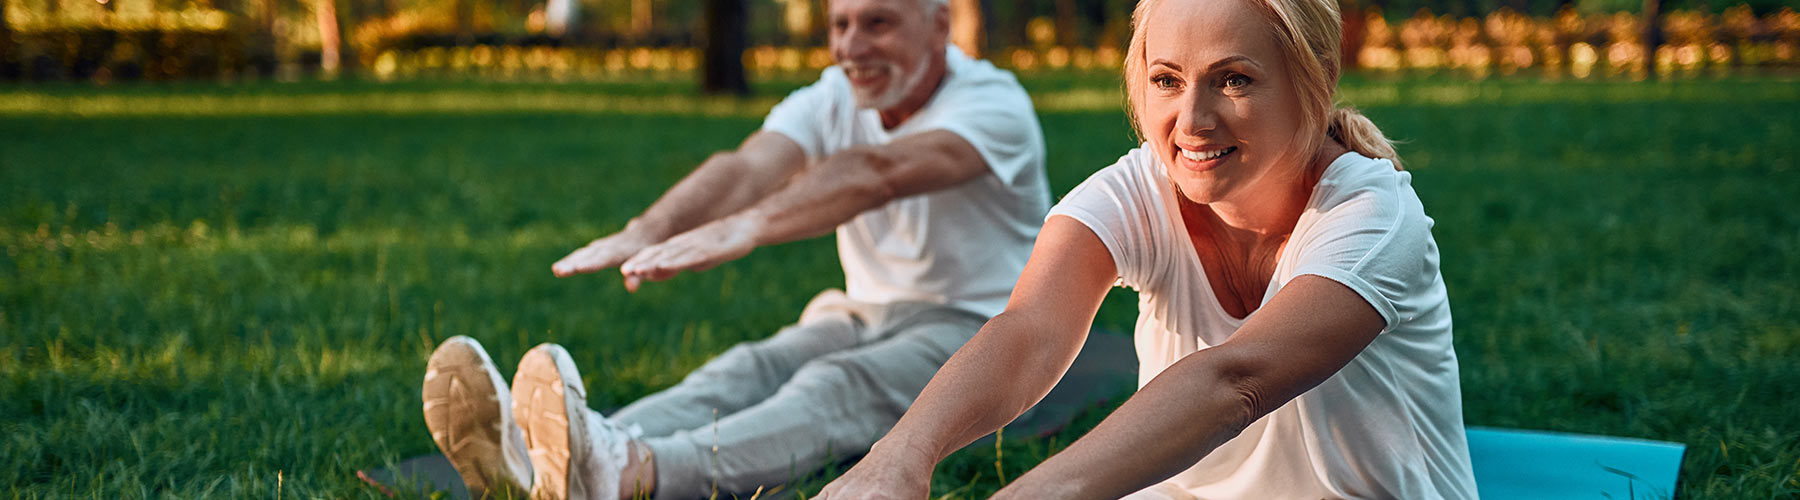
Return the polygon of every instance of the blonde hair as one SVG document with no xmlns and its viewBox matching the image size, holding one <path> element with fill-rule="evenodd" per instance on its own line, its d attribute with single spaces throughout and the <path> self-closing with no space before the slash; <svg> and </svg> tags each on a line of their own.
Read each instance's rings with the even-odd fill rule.
<svg viewBox="0 0 1800 500">
<path fill-rule="evenodd" d="M 1342 22 L 1336 0 L 1247 0 L 1270 21 L 1273 33 L 1286 58 L 1288 71 L 1293 75 L 1292 84 L 1301 103 L 1301 142 L 1316 151 L 1322 140 L 1318 130 L 1353 151 L 1368 157 L 1389 159 L 1397 170 L 1402 166 L 1393 144 L 1369 119 L 1353 108 L 1335 105 L 1335 93 L 1340 73 Z M 1141 0 L 1133 13 L 1133 30 L 1124 63 L 1124 80 L 1131 123 L 1141 139 L 1145 137 L 1137 107 L 1143 100 L 1147 83 L 1146 63 L 1146 27 L 1149 14 L 1163 0 Z"/>
</svg>

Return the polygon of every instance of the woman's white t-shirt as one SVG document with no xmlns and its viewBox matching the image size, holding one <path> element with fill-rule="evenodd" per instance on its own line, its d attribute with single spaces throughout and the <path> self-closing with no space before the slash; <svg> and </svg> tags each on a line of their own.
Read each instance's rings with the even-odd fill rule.
<svg viewBox="0 0 1800 500">
<path fill-rule="evenodd" d="M 1241 433 L 1168 482 L 1200 498 L 1477 498 L 1462 419 L 1458 366 L 1452 343 L 1451 315 L 1429 219 L 1410 183 L 1410 173 L 1395 170 L 1392 163 L 1347 152 L 1327 166 L 1278 261 L 1263 304 L 1297 275 L 1317 275 L 1344 284 L 1370 303 L 1386 322 L 1383 332 L 1343 369 L 1316 387 L 1254 422 Z M 1147 145 L 1134 150 L 1081 184 L 1051 210 L 1050 216 L 1069 216 L 1092 230 L 1111 253 L 1122 284 L 1140 292 L 1135 342 L 1140 364 L 1139 387 L 1185 356 L 1225 342 L 1245 322 L 1226 313 L 1213 293 L 1179 216 L 1173 184 Z"/>
</svg>

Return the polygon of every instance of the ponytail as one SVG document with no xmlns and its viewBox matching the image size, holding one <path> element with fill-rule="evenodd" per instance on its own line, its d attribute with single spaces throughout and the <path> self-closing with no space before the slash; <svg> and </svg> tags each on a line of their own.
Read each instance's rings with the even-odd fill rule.
<svg viewBox="0 0 1800 500">
<path fill-rule="evenodd" d="M 1392 141 L 1385 137 L 1372 121 L 1351 106 L 1334 108 L 1329 114 L 1327 126 L 1327 135 L 1347 148 L 1361 155 L 1372 158 L 1386 159 L 1393 163 L 1396 170 L 1403 170 L 1402 164 Z"/>
</svg>

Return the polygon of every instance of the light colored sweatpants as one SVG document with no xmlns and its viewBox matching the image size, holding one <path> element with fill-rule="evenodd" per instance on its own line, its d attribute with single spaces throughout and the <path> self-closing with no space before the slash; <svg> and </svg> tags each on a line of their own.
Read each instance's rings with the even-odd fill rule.
<svg viewBox="0 0 1800 500">
<path fill-rule="evenodd" d="M 828 290 L 809 302 L 799 321 L 767 339 L 739 344 L 702 366 L 675 386 L 635 402 L 610 417 L 622 424 L 640 426 L 656 460 L 656 494 L 658 500 L 705 498 L 716 483 L 719 494 L 748 493 L 760 486 L 769 488 L 809 474 L 833 461 L 861 455 L 893 426 L 941 366 L 983 325 L 987 318 L 970 312 L 930 303 L 871 304 L 852 301 L 840 290 Z"/>
</svg>

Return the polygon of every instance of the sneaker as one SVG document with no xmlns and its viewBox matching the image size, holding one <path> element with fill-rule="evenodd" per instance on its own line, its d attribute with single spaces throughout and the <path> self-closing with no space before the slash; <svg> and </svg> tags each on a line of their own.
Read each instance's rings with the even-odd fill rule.
<svg viewBox="0 0 1800 500">
<path fill-rule="evenodd" d="M 517 397 L 514 410 L 524 431 L 534 472 L 532 498 L 541 500 L 588 499 L 614 499 L 619 497 L 621 475 L 626 465 L 630 433 L 614 422 L 588 410 L 584 386 L 571 358 L 565 349 L 555 344 L 540 344 L 525 355 L 514 378 L 513 392 Z"/>
<path fill-rule="evenodd" d="M 432 353 L 422 387 L 423 409 L 426 423 L 433 439 L 465 482 L 471 498 L 523 498 L 532 486 L 531 464 L 521 430 L 514 420 L 510 393 L 494 364 L 478 342 L 466 336 L 456 336 L 445 341 Z"/>
</svg>

